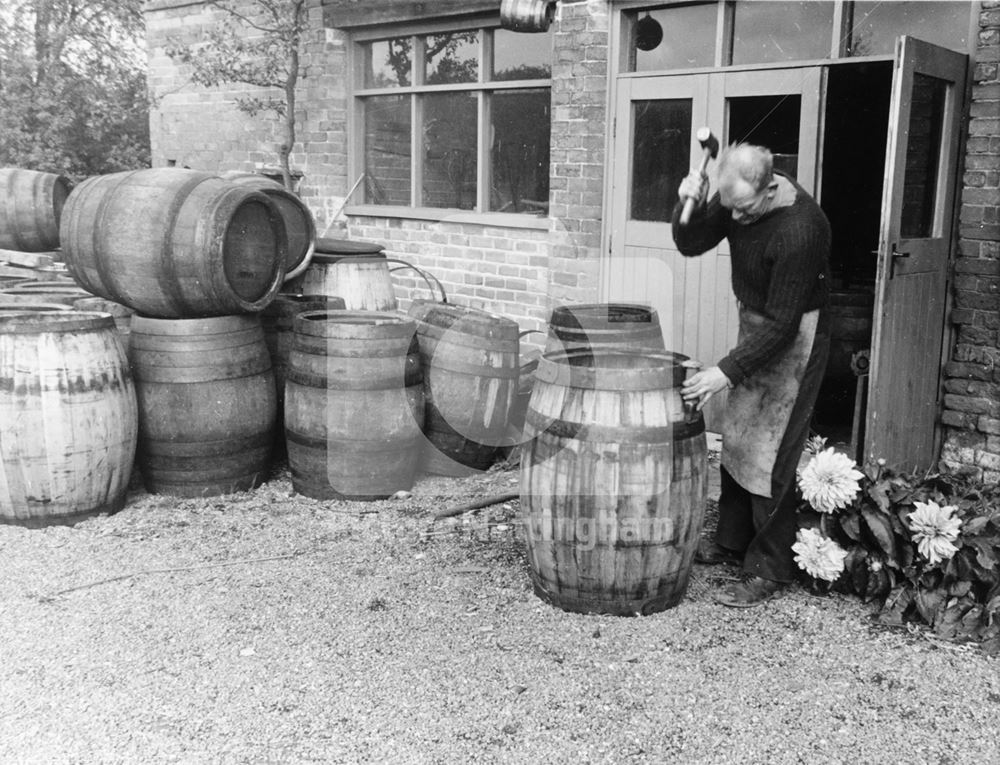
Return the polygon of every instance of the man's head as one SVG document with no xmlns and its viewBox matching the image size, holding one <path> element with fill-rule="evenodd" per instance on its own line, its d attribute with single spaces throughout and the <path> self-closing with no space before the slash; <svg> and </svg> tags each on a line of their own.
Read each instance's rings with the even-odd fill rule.
<svg viewBox="0 0 1000 765">
<path fill-rule="evenodd" d="M 735 144 L 726 148 L 720 156 L 718 173 L 720 201 L 723 206 L 731 210 L 733 219 L 743 225 L 749 225 L 757 220 L 770 209 L 770 204 L 777 192 L 778 186 L 773 174 L 773 160 L 771 152 L 763 147 L 747 144 Z"/>
</svg>

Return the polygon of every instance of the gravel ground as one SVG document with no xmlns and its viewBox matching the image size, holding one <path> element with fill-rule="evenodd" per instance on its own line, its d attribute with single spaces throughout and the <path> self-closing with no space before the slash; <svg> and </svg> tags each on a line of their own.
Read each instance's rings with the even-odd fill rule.
<svg viewBox="0 0 1000 765">
<path fill-rule="evenodd" d="M 920 632 L 892 632 L 872 627 L 869 608 L 852 599 L 815 596 L 799 588 L 757 610 L 729 610 L 710 598 L 733 570 L 696 566 L 688 596 L 679 607 L 647 618 L 576 616 L 544 604 L 530 591 L 516 501 L 454 520 L 431 522 L 430 513 L 453 502 L 516 488 L 517 472 L 501 470 L 466 479 L 424 478 L 409 498 L 372 503 L 324 503 L 297 496 L 282 472 L 255 492 L 205 500 L 181 500 L 135 491 L 121 514 L 36 531 L 0 526 L 3 571 L 0 605 L 0 763 L 44 763 L 598 763 L 967 763 L 1000 761 L 1000 664 L 973 648 L 938 644 Z"/>
</svg>

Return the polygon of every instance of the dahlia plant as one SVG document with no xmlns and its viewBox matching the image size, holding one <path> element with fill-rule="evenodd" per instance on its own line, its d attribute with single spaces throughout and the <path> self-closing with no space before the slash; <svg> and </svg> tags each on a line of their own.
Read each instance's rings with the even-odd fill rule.
<svg viewBox="0 0 1000 765">
<path fill-rule="evenodd" d="M 847 457 L 827 448 L 821 439 L 810 441 L 811 458 L 798 475 L 800 528 L 793 546 L 795 560 L 815 589 L 852 593 L 879 605 L 878 621 L 894 627 L 916 620 L 926 622 L 940 637 L 962 641 L 979 641 L 990 654 L 1000 654 L 1000 486 L 979 484 L 954 475 L 907 475 L 886 469 L 883 459 L 862 469 Z"/>
</svg>

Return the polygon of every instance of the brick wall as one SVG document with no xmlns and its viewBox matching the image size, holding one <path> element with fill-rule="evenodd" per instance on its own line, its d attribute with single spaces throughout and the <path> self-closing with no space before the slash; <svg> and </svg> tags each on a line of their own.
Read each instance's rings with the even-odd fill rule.
<svg viewBox="0 0 1000 765">
<path fill-rule="evenodd" d="M 387 254 L 426 270 L 440 280 L 451 302 L 482 308 L 517 320 L 523 330 L 543 330 L 553 306 L 568 302 L 597 301 L 607 96 L 608 8 L 604 0 L 560 6 L 554 32 L 550 196 L 550 214 L 541 228 L 507 227 L 460 219 L 436 221 L 347 215 L 334 218 L 354 180 L 347 178 L 348 122 L 346 34 L 322 27 L 322 9 L 318 0 L 310 4 L 310 32 L 303 45 L 304 78 L 299 82 L 300 120 L 291 166 L 304 175 L 298 190 L 314 214 L 320 234 L 383 243 Z M 188 83 L 187 73 L 163 52 L 171 42 L 196 43 L 220 14 L 197 3 L 156 0 L 146 5 L 147 37 L 151 89 L 158 102 L 151 119 L 154 167 L 169 163 L 214 171 L 251 170 L 276 163 L 275 149 L 280 135 L 274 120 L 251 119 L 237 110 L 234 103 L 239 87 L 199 88 Z M 392 276 L 404 310 L 412 298 L 429 295 L 423 279 L 404 270 Z M 527 345 L 539 345 L 542 335 L 526 336 Z"/>
<path fill-rule="evenodd" d="M 942 469 L 968 473 L 987 481 L 1000 481 L 1000 302 L 1000 223 L 997 216 L 1000 196 L 1000 0 L 983 0 L 980 10 L 977 49 L 973 65 L 973 84 L 959 234 L 959 250 L 955 265 L 954 304 L 951 316 L 956 341 L 945 367 L 945 390 L 942 422 L 946 427 L 941 459 Z"/>
</svg>

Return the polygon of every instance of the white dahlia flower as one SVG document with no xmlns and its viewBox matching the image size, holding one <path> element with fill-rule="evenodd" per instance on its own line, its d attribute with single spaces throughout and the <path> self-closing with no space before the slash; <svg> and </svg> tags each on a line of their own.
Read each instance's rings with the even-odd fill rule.
<svg viewBox="0 0 1000 765">
<path fill-rule="evenodd" d="M 912 541 L 917 543 L 919 552 L 932 564 L 951 558 L 958 549 L 954 544 L 961 526 L 961 520 L 954 516 L 955 506 L 940 507 L 934 500 L 927 502 L 915 502 L 915 511 L 908 517 L 908 525 L 913 533 Z"/>
<path fill-rule="evenodd" d="M 797 542 L 791 548 L 796 554 L 794 560 L 799 567 L 812 577 L 830 582 L 836 581 L 843 570 L 847 551 L 840 547 L 837 543 L 825 536 L 819 530 L 806 528 L 798 531 L 796 535 Z"/>
<path fill-rule="evenodd" d="M 833 513 L 836 509 L 846 507 L 858 493 L 860 486 L 859 482 L 863 475 L 856 467 L 855 462 L 845 455 L 837 452 L 832 447 L 816 454 L 799 474 L 798 484 L 803 496 L 815 510 L 825 513 Z"/>
</svg>

